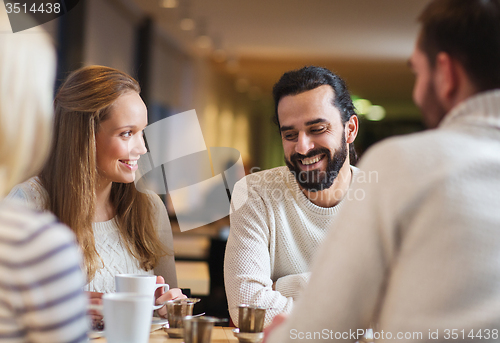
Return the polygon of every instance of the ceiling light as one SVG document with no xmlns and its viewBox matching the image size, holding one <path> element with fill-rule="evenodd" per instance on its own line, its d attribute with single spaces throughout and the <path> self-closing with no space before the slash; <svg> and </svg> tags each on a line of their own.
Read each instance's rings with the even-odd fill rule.
<svg viewBox="0 0 500 343">
<path fill-rule="evenodd" d="M 197 46 L 201 49 L 209 49 L 212 45 L 212 41 L 210 37 L 206 35 L 201 35 L 196 38 L 196 42 Z"/>
<path fill-rule="evenodd" d="M 195 27 L 195 23 L 193 19 L 189 18 L 185 18 L 180 21 L 180 26 L 182 30 L 187 31 L 193 30 Z"/>
<path fill-rule="evenodd" d="M 160 6 L 164 8 L 176 8 L 178 5 L 178 0 L 160 0 Z"/>
<path fill-rule="evenodd" d="M 372 105 L 372 104 L 369 100 L 363 99 L 357 99 L 353 101 L 353 106 L 354 104 L 356 114 L 361 115 L 366 115 L 370 109 Z"/>
<path fill-rule="evenodd" d="M 386 112 L 386 111 L 384 108 L 384 107 L 377 105 L 372 105 L 366 115 L 366 117 L 368 120 L 375 121 L 379 121 L 385 118 Z"/>
</svg>

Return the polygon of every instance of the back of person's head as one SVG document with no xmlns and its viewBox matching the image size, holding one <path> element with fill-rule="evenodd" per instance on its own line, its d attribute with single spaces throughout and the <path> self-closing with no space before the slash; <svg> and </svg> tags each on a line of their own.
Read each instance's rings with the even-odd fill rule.
<svg viewBox="0 0 500 343">
<path fill-rule="evenodd" d="M 419 48 L 427 55 L 430 65 L 434 68 L 436 55 L 440 52 L 445 52 L 460 63 L 464 68 L 468 76 L 478 91 L 482 91 L 500 88 L 500 0 L 434 0 L 427 6 L 419 17 L 422 27 L 419 42 Z"/>
<path fill-rule="evenodd" d="M 345 125 L 353 115 L 356 115 L 350 94 L 343 79 L 329 70 L 325 68 L 314 66 L 307 66 L 300 69 L 286 72 L 273 87 L 273 95 L 275 106 L 275 112 L 273 120 L 276 125 L 280 128 L 278 109 L 279 102 L 283 97 L 296 95 L 319 87 L 324 85 L 328 85 L 332 87 L 334 94 L 333 105 L 340 111 L 342 123 Z M 349 152 L 351 164 L 357 162 L 357 155 L 354 148 L 354 144 L 350 144 Z"/>
<path fill-rule="evenodd" d="M 43 163 L 49 146 L 53 112 L 52 104 L 55 76 L 56 61 L 54 48 L 47 34 L 39 28 L 34 28 L 26 32 L 12 33 L 7 17 L 0 17 L 0 187 L 0 199 L 16 184 L 36 173 Z"/>
</svg>

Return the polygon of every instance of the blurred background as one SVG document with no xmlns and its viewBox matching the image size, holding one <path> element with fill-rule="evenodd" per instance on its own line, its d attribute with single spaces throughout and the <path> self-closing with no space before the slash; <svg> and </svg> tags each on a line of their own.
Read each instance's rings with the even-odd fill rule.
<svg viewBox="0 0 500 343">
<path fill-rule="evenodd" d="M 360 154 L 377 141 L 389 136 L 423 130 L 423 124 L 411 98 L 413 77 L 407 65 L 418 32 L 417 15 L 429 0 L 97 0 L 81 0 L 75 9 L 64 16 L 42 26 L 52 35 L 59 53 L 58 84 L 71 71 L 85 65 L 100 64 L 123 70 L 138 79 L 143 90 L 141 94 L 149 109 L 149 123 L 191 109 L 196 110 L 207 147 L 231 147 L 240 151 L 247 172 L 284 165 L 280 136 L 272 121 L 274 106 L 271 95 L 272 86 L 284 72 L 308 65 L 323 66 L 337 73 L 346 80 L 360 117 L 360 130 L 355 146 Z M 180 287 L 191 288 L 193 295 L 204 297 L 204 301 L 198 305 L 210 315 L 227 316 L 223 285 L 222 263 L 229 222 L 227 218 L 181 234 L 175 227 L 175 209 L 168 205 L 174 229 L 176 254 Z"/>
</svg>

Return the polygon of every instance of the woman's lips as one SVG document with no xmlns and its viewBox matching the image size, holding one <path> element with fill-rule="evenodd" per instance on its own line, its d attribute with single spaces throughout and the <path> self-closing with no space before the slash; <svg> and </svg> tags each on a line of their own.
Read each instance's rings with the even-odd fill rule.
<svg viewBox="0 0 500 343">
<path fill-rule="evenodd" d="M 134 171 L 138 169 L 138 163 L 137 165 L 138 160 L 119 160 L 120 163 L 127 168 L 133 171 Z"/>
</svg>

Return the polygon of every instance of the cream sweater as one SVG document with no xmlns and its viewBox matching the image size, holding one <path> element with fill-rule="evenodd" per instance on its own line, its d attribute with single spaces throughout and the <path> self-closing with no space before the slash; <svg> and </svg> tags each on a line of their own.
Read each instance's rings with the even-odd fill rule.
<svg viewBox="0 0 500 343">
<path fill-rule="evenodd" d="M 103 262 L 103 267 L 97 271 L 93 280 L 84 287 L 84 290 L 104 293 L 115 292 L 115 287 L 114 276 L 118 274 L 154 274 L 163 276 L 171 288 L 177 287 L 177 281 L 173 251 L 173 242 L 172 233 L 168 216 L 164 204 L 158 196 L 152 194 L 151 198 L 155 204 L 158 227 L 157 228 L 160 239 L 169 252 L 169 256 L 162 257 L 159 264 L 154 270 L 146 271 L 139 267 L 138 260 L 128 252 L 119 234 L 119 229 L 115 220 L 113 219 L 103 222 L 97 222 L 92 224 L 95 242 L 97 251 Z M 21 199 L 32 204 L 39 210 L 43 211 L 47 197 L 47 193 L 36 176 L 17 186 L 10 192 L 9 197 Z"/>
<path fill-rule="evenodd" d="M 307 335 L 338 333 L 361 330 L 373 322 L 380 342 L 498 342 L 500 338 L 500 90 L 478 95 L 461 104 L 447 115 L 438 129 L 387 140 L 375 146 L 361 160 L 359 166 L 362 171 L 378 171 L 378 182 L 353 184 L 353 190 L 362 189 L 366 195 L 363 201 L 347 201 L 337 217 L 336 230 L 330 231 L 313 264 L 310 281 L 304 292 L 308 294 L 297 302 L 288 320 L 269 337 L 269 343 L 307 341 Z M 346 337 L 345 341 L 354 341 L 357 337 Z M 471 329 L 475 339 L 470 338 Z"/>
<path fill-rule="evenodd" d="M 336 215 L 344 200 L 334 207 L 325 208 L 314 205 L 301 191 L 294 177 L 285 166 L 248 175 L 235 185 L 232 198 L 231 228 L 226 250 L 224 269 L 225 284 L 231 318 L 238 326 L 238 304 L 249 304 L 267 307 L 265 326 L 268 325 L 276 314 L 290 311 L 294 302 L 302 292 L 308 280 L 311 259 L 331 226 L 335 225 Z M 354 177 L 357 172 L 357 168 L 351 167 Z M 275 291 L 271 288 L 276 281 Z M 349 192 L 346 197 L 352 196 Z"/>
</svg>

